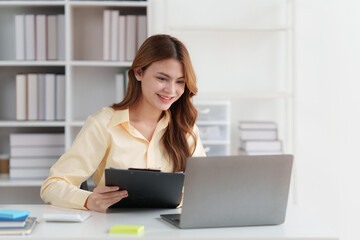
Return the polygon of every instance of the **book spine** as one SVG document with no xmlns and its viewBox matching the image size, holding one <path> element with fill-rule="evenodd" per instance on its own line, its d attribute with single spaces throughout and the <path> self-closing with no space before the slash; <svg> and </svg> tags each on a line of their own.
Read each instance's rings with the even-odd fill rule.
<svg viewBox="0 0 360 240">
<path fill-rule="evenodd" d="M 45 120 L 51 121 L 55 120 L 55 74 L 45 74 Z"/>
<path fill-rule="evenodd" d="M 125 56 L 127 61 L 131 61 L 135 58 L 136 52 L 136 32 L 137 34 L 136 25 L 136 15 L 126 15 L 126 52 Z"/>
<path fill-rule="evenodd" d="M 57 52 L 58 56 L 58 60 L 65 60 L 65 21 L 65 17 L 63 14 L 59 14 L 58 16 L 57 14 L 57 45 L 58 47 Z"/>
<path fill-rule="evenodd" d="M 45 74 L 38 74 L 38 120 L 45 120 Z"/>
<path fill-rule="evenodd" d="M 25 34 L 26 52 L 26 60 L 35 60 L 35 15 L 29 14 L 27 15 L 25 15 Z"/>
<path fill-rule="evenodd" d="M 116 100 L 114 101 L 118 102 L 121 102 L 123 100 L 124 96 L 124 74 L 117 74 L 116 77 L 116 83 L 115 87 L 116 91 Z"/>
<path fill-rule="evenodd" d="M 17 74 L 16 77 L 16 120 L 26 120 L 27 118 L 27 84 L 26 75 L 24 74 Z"/>
<path fill-rule="evenodd" d="M 40 157 L 32 158 L 28 158 L 24 157 L 26 158 L 10 158 L 10 168 L 23 168 L 28 167 L 32 168 L 39 167 L 43 167 L 50 168 L 58 159 L 58 157 L 48 158 L 49 157 L 43 158 L 38 158 Z"/>
<path fill-rule="evenodd" d="M 11 147 L 18 146 L 63 146 L 64 144 L 65 139 L 64 134 L 60 133 L 61 134 L 57 133 L 51 134 L 53 133 L 28 134 L 12 133 L 14 134 L 10 134 L 10 145 Z"/>
<path fill-rule="evenodd" d="M 27 77 L 27 96 L 28 112 L 27 110 L 28 115 L 27 119 L 30 120 L 37 120 L 38 114 L 38 83 L 37 74 L 28 74 Z"/>
<path fill-rule="evenodd" d="M 49 146 L 43 146 L 25 147 L 21 147 L 13 146 L 15 147 L 11 147 L 10 152 L 11 158 L 16 157 L 57 157 L 61 156 L 64 152 L 65 149 L 64 146 L 59 146 L 55 147 Z"/>
<path fill-rule="evenodd" d="M 105 61 L 109 61 L 110 59 L 110 23 L 111 17 L 110 10 L 104 10 L 103 13 L 103 60 Z"/>
<path fill-rule="evenodd" d="M 50 60 L 56 60 L 57 58 L 57 19 L 56 15 L 49 15 L 47 18 L 47 47 L 48 45 L 47 52 L 47 59 Z"/>
<path fill-rule="evenodd" d="M 55 110 L 56 108 L 55 119 L 58 120 L 65 120 L 65 75 L 56 75 L 56 101 L 55 106 L 56 104 Z"/>
<path fill-rule="evenodd" d="M 25 15 L 16 15 L 15 18 L 15 35 L 16 53 L 16 60 L 25 60 Z"/>
<path fill-rule="evenodd" d="M 37 60 L 45 61 L 46 59 L 46 15 L 36 15 L 36 59 Z"/>
<path fill-rule="evenodd" d="M 147 20 L 146 15 L 138 15 L 137 18 L 137 50 L 138 50 L 146 39 L 147 37 Z"/>
<path fill-rule="evenodd" d="M 111 39 L 110 43 L 111 55 L 111 60 L 113 61 L 117 61 L 118 59 L 118 55 L 117 57 L 118 51 L 118 32 L 119 28 L 118 25 L 119 11 L 117 10 L 112 10 L 111 13 Z"/>
<path fill-rule="evenodd" d="M 125 55 L 126 49 L 126 16 L 122 15 L 120 15 L 119 18 L 119 31 L 118 29 L 119 35 L 119 49 L 118 47 L 119 52 L 118 53 L 119 61 L 125 61 L 126 59 Z"/>
</svg>

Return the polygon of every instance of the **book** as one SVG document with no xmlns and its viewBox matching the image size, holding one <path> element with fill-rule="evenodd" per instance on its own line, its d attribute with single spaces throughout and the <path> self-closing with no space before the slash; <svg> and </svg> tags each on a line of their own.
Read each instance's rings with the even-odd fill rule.
<svg viewBox="0 0 360 240">
<path fill-rule="evenodd" d="M 110 59 L 110 33 L 111 11 L 109 10 L 104 10 L 103 13 L 103 60 L 105 61 L 109 61 Z"/>
<path fill-rule="evenodd" d="M 36 217 L 28 217 L 26 220 L 25 226 L 24 227 L 14 228 L 1 228 L 0 231 L 0 235 L 27 235 L 31 233 L 34 228 L 36 224 Z"/>
<path fill-rule="evenodd" d="M 246 151 L 249 152 L 281 152 L 282 150 L 282 142 L 279 140 L 267 141 L 263 141 L 257 140 L 259 141 L 241 141 L 240 147 Z"/>
<path fill-rule="evenodd" d="M 65 120 L 65 75 L 59 74 L 57 75 L 56 76 L 56 88 L 55 86 L 56 92 L 55 111 L 55 120 Z"/>
<path fill-rule="evenodd" d="M 38 83 L 37 74 L 27 74 L 27 110 L 28 108 L 27 115 L 27 120 L 37 120 L 38 118 Z"/>
<path fill-rule="evenodd" d="M 147 20 L 146 15 L 137 15 L 137 50 L 139 49 L 142 44 L 147 38 Z"/>
<path fill-rule="evenodd" d="M 55 93 L 56 95 L 55 88 L 55 74 L 45 74 L 45 120 L 51 121 L 55 120 Z"/>
<path fill-rule="evenodd" d="M 10 168 L 9 174 L 9 178 L 14 180 L 15 179 L 45 179 L 48 177 L 50 168 Z"/>
<path fill-rule="evenodd" d="M 16 60 L 25 60 L 25 15 L 15 15 L 15 35 L 16 55 Z"/>
<path fill-rule="evenodd" d="M 64 146 L 65 138 L 64 134 L 62 133 L 14 133 L 10 134 L 10 147 L 20 146 Z"/>
<path fill-rule="evenodd" d="M 35 46 L 36 51 L 36 55 L 35 59 L 37 60 L 44 61 L 46 60 L 46 26 L 47 16 L 42 14 L 40 15 L 36 15 L 35 18 L 36 25 L 35 23 L 36 42 L 36 48 Z"/>
<path fill-rule="evenodd" d="M 30 158 L 26 157 L 13 157 L 15 158 L 10 158 L 9 164 L 10 162 L 10 168 L 23 168 L 27 167 L 34 168 L 34 167 L 49 168 L 54 164 L 55 164 L 58 159 L 58 157 L 41 157 L 43 158 L 38 157 L 34 157 Z"/>
<path fill-rule="evenodd" d="M 240 130 L 240 140 L 245 140 L 243 141 L 252 140 L 275 140 L 278 138 L 277 129 L 272 129 L 267 130 L 267 129 L 262 130 L 250 129 L 244 129 Z"/>
<path fill-rule="evenodd" d="M 25 54 L 26 60 L 35 60 L 35 15 L 31 14 L 26 14 L 28 15 L 25 15 Z"/>
<path fill-rule="evenodd" d="M 57 157 L 61 156 L 64 152 L 65 150 L 64 146 L 44 146 L 22 147 L 14 146 L 10 148 L 10 153 L 11 157 Z"/>
<path fill-rule="evenodd" d="M 112 10 L 111 13 L 111 25 L 110 23 L 111 29 L 110 52 L 111 52 L 110 56 L 110 60 L 113 61 L 117 61 L 118 59 L 118 55 L 117 57 L 118 51 L 118 33 L 119 27 L 118 29 L 119 19 L 119 11 L 117 10 Z"/>
<path fill-rule="evenodd" d="M 126 16 L 124 15 L 120 15 L 119 17 L 119 21 L 118 25 L 119 29 L 118 31 L 119 35 L 119 40 L 118 53 L 119 61 L 124 61 L 126 60 L 125 56 L 126 48 Z"/>
<path fill-rule="evenodd" d="M 38 120 L 45 120 L 45 74 L 38 74 Z"/>
<path fill-rule="evenodd" d="M 115 102 L 121 102 L 123 100 L 124 96 L 124 74 L 117 74 L 116 77 L 115 81 L 115 85 L 116 97 Z"/>
<path fill-rule="evenodd" d="M 57 48 L 58 60 L 65 60 L 65 16 L 62 14 L 58 14 L 57 17 Z"/>
<path fill-rule="evenodd" d="M 253 129 L 257 130 L 264 129 L 269 129 L 274 130 L 272 129 L 277 129 L 277 125 L 275 122 L 255 121 L 239 121 L 239 129 Z"/>
<path fill-rule="evenodd" d="M 26 74 L 16 74 L 16 120 L 26 120 L 27 118 L 27 83 Z"/>
<path fill-rule="evenodd" d="M 131 61 L 135 58 L 136 52 L 136 15 L 126 15 L 126 43 L 125 60 L 127 61 Z"/>
<path fill-rule="evenodd" d="M 23 218 L 28 216 L 30 212 L 28 211 L 19 210 L 11 209 L 0 209 L 0 220 L 14 220 L 23 219 Z"/>
<path fill-rule="evenodd" d="M 57 58 L 57 16 L 55 15 L 48 15 L 47 20 L 47 60 L 56 60 Z"/>
<path fill-rule="evenodd" d="M 239 155 L 278 155 L 285 154 L 281 151 L 270 151 L 272 152 L 264 151 L 253 151 L 255 152 L 249 151 L 251 152 L 247 151 L 243 150 L 244 149 L 239 149 Z"/>
</svg>

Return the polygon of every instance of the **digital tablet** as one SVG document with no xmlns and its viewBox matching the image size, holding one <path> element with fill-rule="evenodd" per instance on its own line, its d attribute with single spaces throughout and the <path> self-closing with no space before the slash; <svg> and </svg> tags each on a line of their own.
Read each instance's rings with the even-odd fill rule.
<svg viewBox="0 0 360 240">
<path fill-rule="evenodd" d="M 176 173 L 170 173 L 144 169 L 128 169 L 128 170 L 109 168 L 111 169 L 105 169 L 105 182 L 106 186 L 118 186 L 122 190 L 128 190 L 128 197 L 111 206 L 110 208 L 175 208 L 180 204 L 184 180 L 184 175 L 182 172 Z"/>
</svg>

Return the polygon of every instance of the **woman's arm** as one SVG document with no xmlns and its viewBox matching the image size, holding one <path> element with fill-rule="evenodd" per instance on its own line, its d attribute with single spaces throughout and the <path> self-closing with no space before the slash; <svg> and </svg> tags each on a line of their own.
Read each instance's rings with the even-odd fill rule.
<svg viewBox="0 0 360 240">
<path fill-rule="evenodd" d="M 96 114 L 89 117 L 72 145 L 51 168 L 49 176 L 42 185 L 40 194 L 43 201 L 57 206 L 69 208 L 85 209 L 85 203 L 91 193 L 91 192 L 79 189 L 79 187 L 83 181 L 87 180 L 95 171 L 104 157 L 109 145 L 109 134 L 107 130 L 107 124 L 111 117 L 112 113 L 104 109 Z"/>
</svg>

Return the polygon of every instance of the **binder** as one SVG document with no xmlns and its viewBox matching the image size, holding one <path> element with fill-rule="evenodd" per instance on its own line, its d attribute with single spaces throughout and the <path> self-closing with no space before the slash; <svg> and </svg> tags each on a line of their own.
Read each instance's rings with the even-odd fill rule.
<svg viewBox="0 0 360 240">
<path fill-rule="evenodd" d="M 119 186 L 120 190 L 128 190 L 128 197 L 111 206 L 110 208 L 175 208 L 180 204 L 184 180 L 184 173 L 181 172 L 177 173 L 170 173 L 144 169 L 127 169 L 129 170 L 109 168 L 111 169 L 105 169 L 105 180 L 106 186 Z"/>
</svg>

